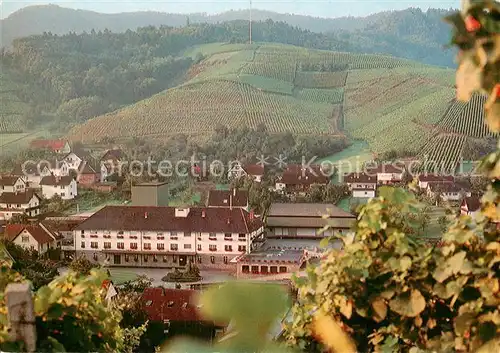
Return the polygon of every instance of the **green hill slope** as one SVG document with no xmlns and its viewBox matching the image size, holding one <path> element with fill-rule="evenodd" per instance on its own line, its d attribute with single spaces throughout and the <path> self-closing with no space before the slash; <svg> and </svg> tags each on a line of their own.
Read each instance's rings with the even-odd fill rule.
<svg viewBox="0 0 500 353">
<path fill-rule="evenodd" d="M 218 123 L 231 127 L 242 126 L 255 127 L 262 123 L 272 132 L 290 131 L 297 134 L 310 135 L 326 134 L 333 135 L 344 134 L 353 138 L 365 140 L 376 155 L 403 151 L 406 155 L 432 154 L 437 158 L 445 160 L 447 168 L 453 168 L 466 142 L 488 137 L 482 126 L 482 112 L 474 100 L 468 105 L 454 102 L 454 72 L 393 57 L 313 50 L 280 44 L 256 44 L 252 45 L 208 44 L 189 49 L 184 55 L 194 56 L 199 52 L 209 57 L 190 69 L 190 79 L 184 84 L 122 109 L 90 120 L 72 129 L 68 137 L 75 140 L 97 141 L 105 137 L 128 138 L 141 136 L 162 137 L 180 133 L 196 136 L 208 136 Z M 450 145 L 441 142 L 450 137 L 454 139 Z"/>
</svg>

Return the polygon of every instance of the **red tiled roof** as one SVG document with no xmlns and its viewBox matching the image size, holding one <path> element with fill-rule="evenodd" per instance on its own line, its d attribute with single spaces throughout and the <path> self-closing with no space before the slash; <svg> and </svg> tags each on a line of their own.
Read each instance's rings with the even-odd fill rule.
<svg viewBox="0 0 500 353">
<path fill-rule="evenodd" d="M 14 241 L 19 234 L 25 230 L 32 235 L 35 240 L 40 244 L 44 244 L 52 242 L 54 239 L 48 232 L 39 225 L 29 225 L 13 224 L 6 227 L 12 226 L 12 229 L 6 230 L 6 235 L 7 235 L 6 239 L 9 241 Z"/>
<path fill-rule="evenodd" d="M 19 179 L 19 177 L 18 176 L 8 175 L 6 176 L 0 176 L 0 186 L 13 186 Z"/>
<path fill-rule="evenodd" d="M 33 197 L 34 196 L 38 198 L 40 201 L 40 197 L 33 191 L 34 190 L 28 189 L 24 192 L 3 192 L 0 196 L 0 203 L 3 204 L 3 203 L 8 204 L 27 204 Z"/>
<path fill-rule="evenodd" d="M 21 224 L 7 224 L 5 227 L 5 239 L 9 241 L 12 240 L 24 229 L 25 225 Z"/>
<path fill-rule="evenodd" d="M 49 175 L 42 178 L 40 182 L 40 185 L 56 186 L 66 186 L 70 184 L 73 179 L 71 176 L 63 176 L 57 177 L 53 175 Z"/>
<path fill-rule="evenodd" d="M 443 183 L 446 182 L 450 183 L 454 182 L 454 177 L 452 176 L 444 176 L 433 174 L 422 174 L 418 176 L 418 180 L 422 182 L 439 182 Z"/>
<path fill-rule="evenodd" d="M 265 169 L 263 165 L 255 164 L 248 164 L 243 167 L 243 170 L 249 175 L 256 176 L 260 176 L 264 175 L 265 171 Z"/>
<path fill-rule="evenodd" d="M 369 175 L 365 173 L 352 173 L 345 176 L 344 177 L 344 182 L 347 183 L 372 183 L 376 184 L 377 182 L 377 175 Z"/>
<path fill-rule="evenodd" d="M 191 208 L 187 217 L 175 217 L 175 207 L 135 206 L 106 206 L 94 214 L 75 228 L 77 230 L 95 230 L 99 229 L 108 230 L 126 230 L 173 231 L 200 232 L 248 233 L 260 229 L 263 225 L 261 220 L 257 218 L 252 218 L 250 214 L 244 210 L 240 208 L 230 210 L 229 208 Z"/>
<path fill-rule="evenodd" d="M 146 288 L 142 296 L 142 301 L 144 309 L 148 316 L 149 320 L 154 321 L 161 321 L 166 320 L 182 322 L 196 322 L 205 321 L 198 310 L 196 302 L 197 298 L 196 297 L 199 292 L 192 290 L 177 289 L 157 288 Z"/>
<path fill-rule="evenodd" d="M 210 190 L 208 197 L 208 206 L 217 207 L 228 207 L 231 205 L 234 207 L 243 207 L 247 206 L 248 202 L 248 192 L 243 190 L 236 190 L 234 189 L 230 191 L 226 190 Z"/>
<path fill-rule="evenodd" d="M 30 146 L 34 148 L 49 148 L 53 150 L 53 151 L 62 149 L 65 145 L 67 141 L 61 140 L 43 140 L 39 139 L 41 140 L 35 140 L 31 141 Z"/>
</svg>

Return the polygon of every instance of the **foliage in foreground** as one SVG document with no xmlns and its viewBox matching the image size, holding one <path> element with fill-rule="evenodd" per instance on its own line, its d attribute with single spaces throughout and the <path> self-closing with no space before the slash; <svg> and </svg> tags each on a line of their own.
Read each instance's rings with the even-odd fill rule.
<svg viewBox="0 0 500 353">
<path fill-rule="evenodd" d="M 118 307 L 110 306 L 105 302 L 102 284 L 107 277 L 106 272 L 92 270 L 88 276 L 83 276 L 73 272 L 57 278 L 34 293 L 34 307 L 36 319 L 37 337 L 37 351 L 46 352 L 88 352 L 92 351 L 109 352 L 132 352 L 139 343 L 140 337 L 145 330 L 145 326 L 125 328 L 120 327 L 122 316 Z M 7 311 L 5 299 L 5 289 L 9 283 L 21 282 L 25 280 L 23 276 L 11 269 L 9 263 L 2 261 L 1 265 L 0 288 L 0 351 L 23 351 L 23 342 L 11 342 L 8 335 L 8 328 Z"/>
</svg>

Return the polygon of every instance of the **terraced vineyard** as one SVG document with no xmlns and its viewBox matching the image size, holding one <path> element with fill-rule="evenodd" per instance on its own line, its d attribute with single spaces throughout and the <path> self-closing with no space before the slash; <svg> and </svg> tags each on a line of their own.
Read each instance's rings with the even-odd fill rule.
<svg viewBox="0 0 500 353">
<path fill-rule="evenodd" d="M 29 107 L 26 103 L 22 102 L 18 95 L 18 93 L 21 88 L 14 84 L 8 75 L 0 68 L 0 133 L 17 133 L 22 132 L 25 128 L 22 123 L 22 116 L 28 111 Z"/>
<path fill-rule="evenodd" d="M 74 140 L 97 141 L 105 137 L 126 138 L 137 136 L 165 136 L 181 133 L 197 136 L 207 136 L 218 123 L 231 127 L 266 125 L 269 130 L 275 132 L 288 131 L 298 134 L 341 134 L 367 141 L 372 152 L 379 154 L 396 151 L 433 158 L 436 165 L 451 169 L 458 163 L 466 138 L 483 138 L 488 136 L 480 108 L 482 100 L 478 95 L 468 104 L 454 102 L 454 71 L 428 66 L 395 57 L 322 51 L 278 44 L 257 44 L 250 45 L 209 44 L 196 47 L 185 54 L 195 57 L 199 51 L 208 57 L 190 70 L 192 79 L 182 85 L 120 110 L 91 120 L 71 130 L 69 137 Z"/>
</svg>

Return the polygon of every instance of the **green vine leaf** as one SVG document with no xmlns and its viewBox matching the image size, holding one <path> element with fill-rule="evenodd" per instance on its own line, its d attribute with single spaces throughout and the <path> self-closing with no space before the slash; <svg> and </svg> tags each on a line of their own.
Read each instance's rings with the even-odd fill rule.
<svg viewBox="0 0 500 353">
<path fill-rule="evenodd" d="M 406 292 L 393 299 L 389 303 L 389 307 L 395 312 L 403 316 L 410 317 L 415 317 L 421 313 L 426 307 L 426 302 L 424 298 L 419 290 L 413 290 L 410 292 Z"/>
</svg>

